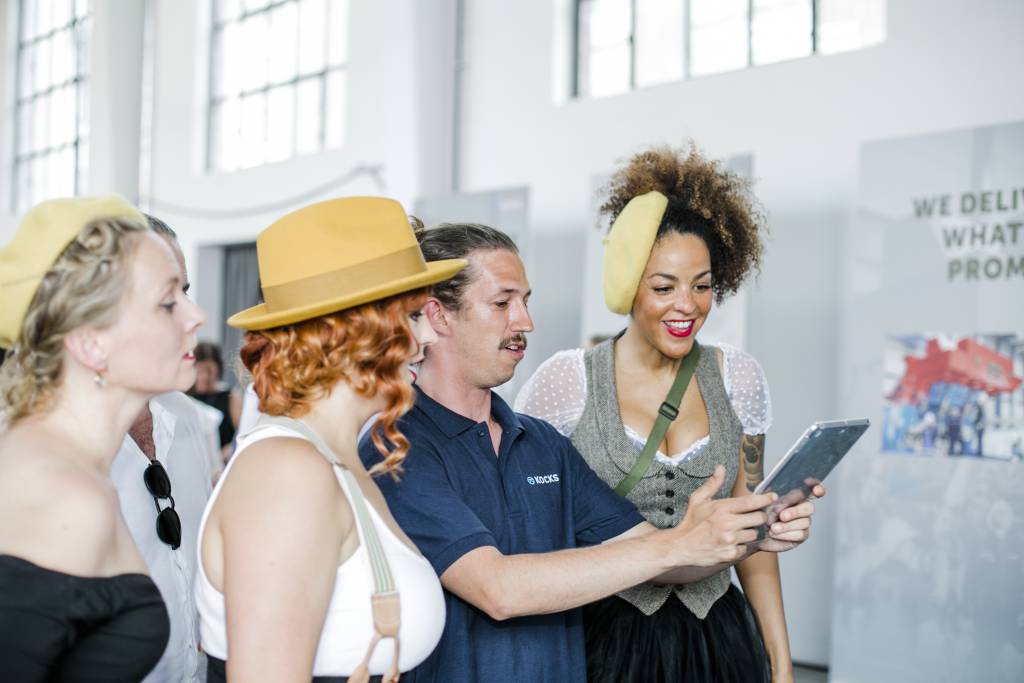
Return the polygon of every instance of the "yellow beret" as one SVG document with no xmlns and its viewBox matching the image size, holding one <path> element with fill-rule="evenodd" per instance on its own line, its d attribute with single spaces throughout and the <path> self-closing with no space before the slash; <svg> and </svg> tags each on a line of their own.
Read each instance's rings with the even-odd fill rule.
<svg viewBox="0 0 1024 683">
<path fill-rule="evenodd" d="M 620 314 L 628 314 L 631 310 L 638 287 L 656 238 L 657 232 L 668 203 L 667 197 L 660 192 L 652 191 L 632 198 L 625 206 L 612 225 L 604 241 L 603 274 L 603 285 L 606 304 L 610 311 Z"/>
<path fill-rule="evenodd" d="M 11 240 L 0 248 L 0 347 L 11 348 L 18 342 L 24 317 L 42 278 L 64 250 L 88 223 L 99 218 L 123 218 L 137 221 L 146 226 L 146 219 L 140 211 L 119 196 L 110 196 L 66 198 L 44 201 L 33 208 L 26 214 Z"/>
</svg>

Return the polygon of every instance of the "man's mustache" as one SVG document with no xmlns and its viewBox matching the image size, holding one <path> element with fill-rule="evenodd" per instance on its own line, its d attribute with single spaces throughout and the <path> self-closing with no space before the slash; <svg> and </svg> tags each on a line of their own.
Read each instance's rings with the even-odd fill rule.
<svg viewBox="0 0 1024 683">
<path fill-rule="evenodd" d="M 503 349 L 511 344 L 516 344 L 521 346 L 524 352 L 527 347 L 527 340 L 524 334 L 521 333 L 509 338 L 502 340 L 499 346 L 499 349 Z"/>
</svg>

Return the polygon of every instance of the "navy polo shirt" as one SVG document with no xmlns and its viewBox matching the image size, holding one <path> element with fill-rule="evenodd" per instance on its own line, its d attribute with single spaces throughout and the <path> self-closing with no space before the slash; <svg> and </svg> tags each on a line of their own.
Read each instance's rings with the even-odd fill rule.
<svg viewBox="0 0 1024 683">
<path fill-rule="evenodd" d="M 486 423 L 477 423 L 444 407 L 417 388 L 416 405 L 398 424 L 411 445 L 399 482 L 383 476 L 376 480 L 396 520 L 440 575 L 464 554 L 478 547 L 493 546 L 504 554 L 539 553 L 601 543 L 644 521 L 631 502 L 615 494 L 589 467 L 569 441 L 546 422 L 514 412 L 492 391 L 492 416 L 502 428 L 500 452 L 496 458 Z M 499 621 L 445 590 L 447 616 L 441 641 L 431 656 L 413 672 L 403 676 L 403 681 L 448 683 L 455 682 L 584 682 L 586 677 L 580 609 Z M 360 455 L 368 468 L 381 459 L 368 437 L 360 445 Z"/>
</svg>

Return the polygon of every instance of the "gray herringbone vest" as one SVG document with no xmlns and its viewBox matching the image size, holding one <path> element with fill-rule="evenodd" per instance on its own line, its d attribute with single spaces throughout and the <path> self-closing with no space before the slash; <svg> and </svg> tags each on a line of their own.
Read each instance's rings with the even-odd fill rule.
<svg viewBox="0 0 1024 683">
<path fill-rule="evenodd" d="M 659 528 L 674 527 L 685 515 L 689 495 L 710 477 L 716 465 L 721 463 L 726 469 L 726 479 L 716 498 L 726 497 L 730 494 L 737 474 L 742 426 L 728 399 L 719 368 L 717 349 L 708 345 L 703 350 L 694 374 L 708 411 L 710 431 L 710 442 L 697 457 L 677 466 L 667 465 L 655 460 L 647 473 L 628 495 L 647 520 Z M 587 382 L 586 408 L 570 439 L 596 473 L 613 487 L 628 474 L 640 452 L 626 434 L 619 412 L 615 383 L 613 340 L 608 340 L 584 354 Z M 716 600 L 726 592 L 731 581 L 728 569 L 694 583 L 674 586 L 646 583 L 621 592 L 620 596 L 649 616 L 658 610 L 673 592 L 698 618 L 704 618 Z M 652 401 L 662 401 L 664 396 L 652 396 Z"/>
</svg>

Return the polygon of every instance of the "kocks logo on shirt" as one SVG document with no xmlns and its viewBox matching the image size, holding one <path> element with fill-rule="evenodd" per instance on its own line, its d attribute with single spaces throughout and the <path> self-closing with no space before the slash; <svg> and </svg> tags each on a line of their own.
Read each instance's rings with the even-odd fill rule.
<svg viewBox="0 0 1024 683">
<path fill-rule="evenodd" d="M 527 479 L 528 484 L 533 485 L 556 483 L 560 482 L 558 474 L 550 474 L 548 475 L 542 475 L 528 476 Z"/>
</svg>

